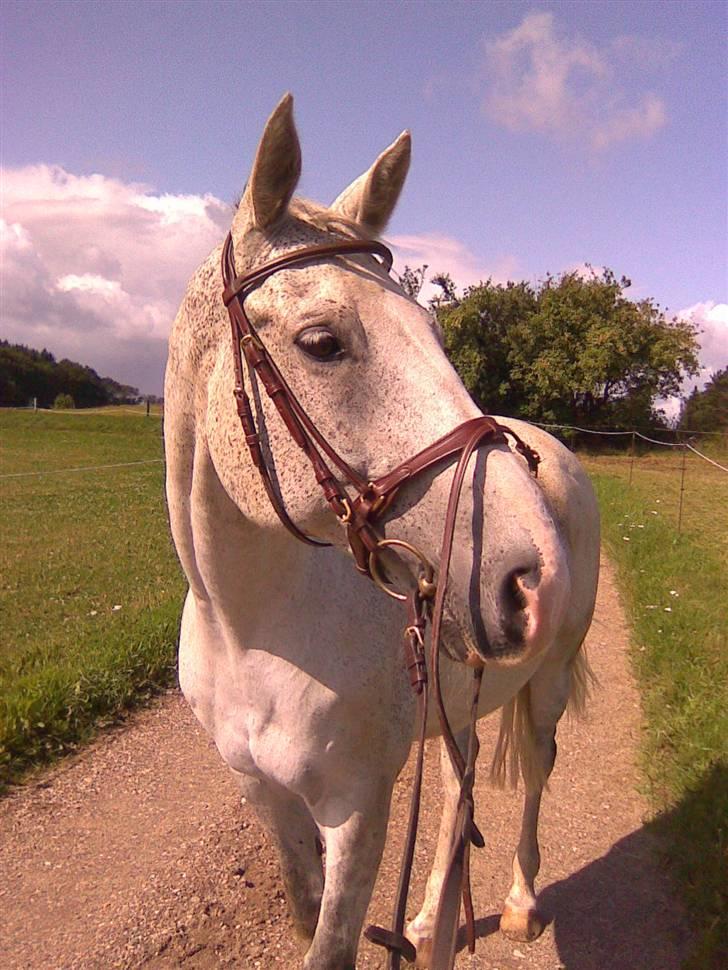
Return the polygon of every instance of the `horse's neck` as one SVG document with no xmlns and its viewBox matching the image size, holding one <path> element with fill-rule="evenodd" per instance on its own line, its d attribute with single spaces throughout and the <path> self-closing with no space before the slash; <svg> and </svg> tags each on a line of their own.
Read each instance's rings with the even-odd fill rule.
<svg viewBox="0 0 728 970">
<path fill-rule="evenodd" d="M 260 529 L 244 523 L 236 535 L 226 530 L 225 541 L 216 540 L 217 555 L 209 559 L 207 573 L 214 610 L 228 633 L 240 646 L 268 650 L 294 658 L 299 644 L 321 641 L 321 648 L 345 655 L 352 649 L 356 654 L 373 649 L 372 639 L 398 644 L 403 618 L 397 604 L 387 600 L 370 582 L 359 575 L 345 553 L 333 548 L 313 548 L 297 542 L 279 529 Z"/>
</svg>

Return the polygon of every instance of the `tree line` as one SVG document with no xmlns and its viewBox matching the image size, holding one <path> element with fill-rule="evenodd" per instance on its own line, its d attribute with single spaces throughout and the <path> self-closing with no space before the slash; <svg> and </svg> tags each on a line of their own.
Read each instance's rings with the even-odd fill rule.
<svg viewBox="0 0 728 970">
<path fill-rule="evenodd" d="M 139 389 L 101 376 L 91 368 L 65 358 L 59 361 L 46 349 L 38 351 L 23 345 L 12 344 L 5 340 L 0 340 L 0 406 L 24 407 L 36 401 L 39 407 L 95 407 L 113 404 L 137 403 L 140 399 Z"/>
<path fill-rule="evenodd" d="M 698 373 L 698 330 L 692 321 L 668 317 L 653 299 L 629 300 L 625 294 L 632 283 L 608 269 L 550 275 L 538 283 L 520 282 L 496 283 L 489 279 L 458 294 L 449 273 L 442 273 L 431 277 L 439 292 L 428 302 L 442 329 L 446 352 L 474 400 L 484 410 L 529 420 L 591 428 L 667 428 L 667 419 L 658 401 L 679 393 L 683 379 Z M 696 430 L 718 430 L 727 426 L 726 369 L 715 374 L 705 390 L 695 390 L 682 409 L 679 425 Z M 427 267 L 406 267 L 399 280 L 407 292 L 416 299 L 425 281 Z"/>
<path fill-rule="evenodd" d="M 442 329 L 446 352 L 476 403 L 484 410 L 546 423 L 629 430 L 633 428 L 660 429 L 668 426 L 658 400 L 679 393 L 682 381 L 698 372 L 699 335 L 693 322 L 668 317 L 652 298 L 633 302 L 625 296 L 631 281 L 606 269 L 584 273 L 566 272 L 534 284 L 525 281 L 502 284 L 488 280 L 459 293 L 447 272 L 430 277 L 439 292 L 428 302 Z M 91 368 L 66 359 L 56 361 L 53 354 L 0 340 L 0 406 L 26 406 L 35 399 L 40 407 L 63 406 L 87 407 L 138 402 L 139 389 L 100 376 Z M 700 431 L 728 430 L 728 367 L 718 371 L 701 390 L 696 388 L 683 404 L 678 427 Z M 426 279 L 427 265 L 414 269 L 405 266 L 400 283 L 416 299 Z"/>
</svg>

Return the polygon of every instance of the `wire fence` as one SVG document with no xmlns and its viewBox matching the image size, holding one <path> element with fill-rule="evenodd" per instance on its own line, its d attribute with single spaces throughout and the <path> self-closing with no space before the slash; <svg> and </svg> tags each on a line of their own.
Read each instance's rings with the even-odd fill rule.
<svg viewBox="0 0 728 970">
<path fill-rule="evenodd" d="M 587 455 L 589 464 L 625 475 L 625 462 L 627 482 L 632 486 L 636 474 L 650 480 L 649 484 L 656 487 L 659 478 L 665 486 L 664 473 L 674 475 L 677 493 L 674 498 L 677 529 L 680 534 L 683 530 L 685 508 L 691 495 L 696 498 L 695 505 L 700 507 L 701 519 L 705 521 L 712 510 L 715 514 L 717 528 L 725 530 L 725 523 L 717 524 L 720 516 L 727 517 L 728 487 L 724 495 L 710 493 L 711 486 L 719 492 L 728 482 L 722 475 L 728 472 L 728 463 L 723 455 L 728 453 L 728 436 L 725 431 L 700 431 L 681 429 L 673 429 L 647 434 L 640 430 L 595 429 L 563 424 L 531 422 L 559 436 L 573 450 Z M 700 466 L 718 470 L 713 482 L 707 481 L 704 473 L 689 474 L 688 456 L 693 456 Z M 707 446 L 720 452 L 721 461 L 704 453 Z M 680 456 L 678 463 L 669 461 L 669 454 Z M 701 435 L 701 448 L 697 448 L 694 443 Z M 655 433 L 662 433 L 666 437 L 656 438 Z M 664 448 L 666 455 L 659 454 Z"/>
<path fill-rule="evenodd" d="M 707 468 L 714 469 L 721 486 L 728 483 L 723 477 L 728 469 L 728 434 L 724 431 L 705 431 L 672 429 L 656 432 L 652 429 L 586 428 L 569 424 L 530 422 L 554 434 L 574 451 L 587 458 L 587 463 L 623 475 L 631 486 L 636 475 L 661 477 L 664 486 L 670 487 L 665 480 L 664 472 L 674 475 L 676 493 L 669 502 L 674 500 L 678 533 L 682 531 L 687 498 L 698 486 L 705 488 L 704 475 L 698 484 L 690 471 L 688 457 Z M 151 458 L 133 461 L 92 464 L 4 473 L 0 471 L 0 480 L 34 479 L 57 475 L 121 469 L 163 463 L 164 458 Z M 109 413 L 107 408 L 91 408 L 80 410 L 44 410 L 38 413 L 77 416 Z M 664 451 L 679 456 L 678 462 L 666 462 L 664 458 L 654 458 L 655 454 Z M 122 407 L 113 410 L 139 416 L 145 415 L 145 409 Z M 716 506 L 728 504 L 728 494 L 715 496 Z M 706 448 L 715 451 L 716 457 L 706 454 Z M 20 408 L 2 410 L 34 410 Z M 158 411 L 153 417 L 161 418 Z"/>
</svg>

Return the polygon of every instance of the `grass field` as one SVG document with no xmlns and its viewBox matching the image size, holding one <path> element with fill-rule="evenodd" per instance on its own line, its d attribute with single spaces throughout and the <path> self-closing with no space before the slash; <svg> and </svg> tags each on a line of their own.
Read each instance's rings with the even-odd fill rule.
<svg viewBox="0 0 728 970">
<path fill-rule="evenodd" d="M 0 477 L 0 517 L 0 784 L 17 777 L 23 769 L 65 752 L 84 739 L 100 721 L 135 703 L 174 677 L 175 643 L 184 584 L 172 548 L 164 511 L 161 418 L 118 409 L 97 413 L 0 412 Z M 80 471 L 62 471 L 97 465 L 127 466 Z"/>
<path fill-rule="evenodd" d="M 74 748 L 104 722 L 173 680 L 177 631 L 184 586 L 171 544 L 164 507 L 161 415 L 144 416 L 143 408 L 93 412 L 0 412 L 0 784 L 19 778 L 26 769 Z M 682 466 L 679 452 L 649 452 L 631 462 L 628 455 L 581 456 L 596 485 L 602 510 L 604 540 L 617 566 L 634 633 L 633 663 L 641 686 L 646 719 L 643 752 L 645 778 L 672 864 L 701 934 L 692 969 L 714 966 L 725 934 L 725 856 L 728 845 L 727 715 L 728 653 L 726 649 L 726 555 L 728 551 L 728 475 L 691 455 L 686 459 L 681 534 L 677 532 Z M 725 453 L 713 457 L 728 465 Z"/>
<path fill-rule="evenodd" d="M 726 868 L 728 849 L 728 614 L 728 474 L 692 456 L 687 459 L 681 535 L 677 531 L 682 458 L 674 453 L 651 453 L 635 461 L 630 486 L 630 459 L 622 457 L 583 458 L 597 489 L 602 513 L 604 540 L 617 568 L 634 635 L 633 664 L 640 684 L 646 720 L 642 760 L 649 796 L 658 813 L 653 825 L 663 837 L 671 867 L 681 884 L 700 939 L 689 967 L 696 969 L 721 966 L 728 947 Z"/>
</svg>

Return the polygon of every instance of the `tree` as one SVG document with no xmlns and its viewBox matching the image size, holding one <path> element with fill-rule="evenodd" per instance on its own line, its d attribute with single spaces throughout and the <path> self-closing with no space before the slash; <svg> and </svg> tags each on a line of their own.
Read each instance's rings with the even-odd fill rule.
<svg viewBox="0 0 728 970">
<path fill-rule="evenodd" d="M 469 392 L 484 410 L 497 409 L 513 415 L 520 413 L 524 397 L 523 387 L 513 378 L 511 358 L 512 349 L 510 336 L 521 320 L 530 318 L 536 310 L 536 294 L 528 283 L 498 285 L 489 281 L 466 290 L 462 300 L 451 299 L 451 293 L 443 287 L 443 302 L 439 309 L 435 308 L 444 333 L 446 351 Z"/>
<path fill-rule="evenodd" d="M 418 268 L 412 269 L 409 265 L 405 265 L 403 272 L 399 277 L 399 282 L 404 291 L 411 297 L 416 300 L 421 290 L 425 280 L 425 274 L 428 268 L 427 263 Z"/>
<path fill-rule="evenodd" d="M 551 276 L 534 287 L 527 283 L 495 284 L 490 280 L 466 291 L 458 306 L 445 305 L 437 312 L 445 334 L 446 347 L 456 369 L 480 406 L 535 420 L 629 428 L 640 423 L 660 424 L 661 418 L 654 408 L 654 398 L 677 393 L 684 376 L 698 371 L 696 328 L 688 321 L 669 319 L 651 298 L 634 303 L 623 295 L 631 282 L 623 276 L 619 281 L 611 270 L 604 270 L 601 275 L 572 273 Z"/>
<path fill-rule="evenodd" d="M 64 393 L 60 393 L 56 397 L 53 403 L 53 408 L 57 410 L 70 409 L 75 409 L 75 403 L 73 398 L 70 394 Z"/>
<path fill-rule="evenodd" d="M 139 391 L 135 388 L 120 384 L 110 378 L 102 378 L 91 368 L 66 359 L 57 362 L 52 354 L 45 349 L 38 351 L 22 345 L 15 345 L 0 339 L 0 406 L 25 406 L 35 398 L 41 407 L 50 407 L 59 394 L 66 393 L 72 396 L 78 407 L 91 407 L 108 404 L 132 403 L 139 399 Z"/>
<path fill-rule="evenodd" d="M 716 372 L 699 392 L 697 386 L 685 403 L 680 418 L 680 428 L 698 431 L 728 431 L 728 366 Z"/>
<path fill-rule="evenodd" d="M 457 297 L 455 285 L 449 273 L 439 273 L 432 277 L 431 282 L 440 287 L 441 293 L 432 297 L 429 302 L 430 309 L 435 312 L 441 309 L 452 308 L 458 305 L 459 301 Z"/>
</svg>

